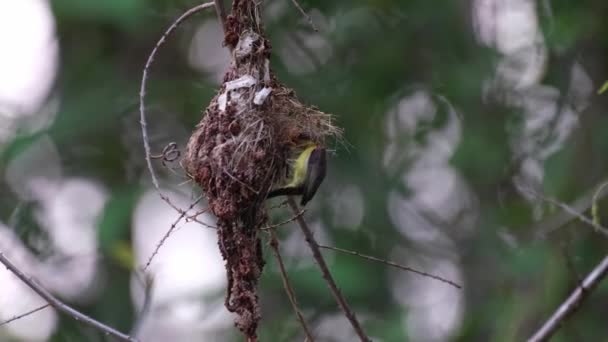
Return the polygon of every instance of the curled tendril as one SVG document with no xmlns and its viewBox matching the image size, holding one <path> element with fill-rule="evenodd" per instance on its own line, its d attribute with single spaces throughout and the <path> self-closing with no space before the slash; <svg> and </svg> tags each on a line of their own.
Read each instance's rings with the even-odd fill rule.
<svg viewBox="0 0 608 342">
<path fill-rule="evenodd" d="M 175 161 L 181 156 L 181 152 L 178 148 L 178 146 L 176 142 L 170 142 L 169 144 L 165 146 L 160 154 L 156 155 L 149 156 L 153 159 L 161 159 L 161 163 L 166 167 L 166 163 L 174 162 Z"/>
</svg>

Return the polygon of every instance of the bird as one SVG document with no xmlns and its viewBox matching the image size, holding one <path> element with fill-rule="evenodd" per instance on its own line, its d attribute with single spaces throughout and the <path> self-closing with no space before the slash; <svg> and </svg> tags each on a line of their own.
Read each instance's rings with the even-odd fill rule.
<svg viewBox="0 0 608 342">
<path fill-rule="evenodd" d="M 292 195 L 301 195 L 300 205 L 305 206 L 314 196 L 325 177 L 326 173 L 326 149 L 311 141 L 307 140 L 297 145 L 296 150 L 301 150 L 295 161 L 290 162 L 290 167 L 289 174 L 291 178 L 286 185 L 280 187 L 269 192 L 267 198 Z"/>
</svg>

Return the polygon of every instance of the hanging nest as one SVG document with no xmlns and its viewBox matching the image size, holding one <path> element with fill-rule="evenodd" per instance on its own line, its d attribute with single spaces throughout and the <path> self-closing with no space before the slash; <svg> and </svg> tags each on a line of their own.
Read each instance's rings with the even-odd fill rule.
<svg viewBox="0 0 608 342">
<path fill-rule="evenodd" d="M 297 98 L 294 91 L 281 84 L 272 73 L 269 60 L 272 46 L 264 36 L 258 16 L 259 10 L 253 0 L 234 0 L 232 14 L 227 18 L 225 44 L 232 49 L 232 60 L 221 87 L 204 112 L 204 117 L 196 127 L 188 143 L 183 165 L 187 173 L 204 191 L 211 211 L 217 218 L 220 250 L 225 261 L 228 278 L 226 307 L 237 314 L 236 325 L 251 342 L 257 340 L 256 333 L 258 323 L 261 317 L 256 287 L 264 265 L 258 229 L 266 224 L 268 216 L 263 204 L 269 191 L 283 182 L 289 171 L 289 161 L 294 146 L 304 138 L 324 147 L 327 139 L 340 135 L 340 129 L 333 125 L 331 116 L 316 109 L 302 104 Z"/>
</svg>

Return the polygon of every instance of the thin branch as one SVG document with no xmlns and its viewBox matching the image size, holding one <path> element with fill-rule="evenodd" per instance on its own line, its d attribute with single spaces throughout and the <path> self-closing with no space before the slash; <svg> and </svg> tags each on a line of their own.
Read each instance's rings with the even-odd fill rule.
<svg viewBox="0 0 608 342">
<path fill-rule="evenodd" d="M 589 208 L 589 205 L 584 206 L 583 210 L 579 211 L 576 205 L 572 206 L 568 205 L 557 200 L 539 193 L 527 187 L 522 186 L 520 189 L 528 194 L 558 207 L 571 216 L 576 218 L 582 222 L 589 225 L 594 228 L 595 231 L 602 234 L 606 237 L 608 237 L 608 228 L 604 227 L 600 224 L 592 219 L 588 218 L 581 213 Z M 596 199 L 601 197 L 599 193 L 594 194 L 590 205 L 592 208 L 594 203 L 598 200 Z M 546 230 L 539 232 L 544 234 L 548 233 L 552 230 L 562 225 L 558 226 L 553 226 L 549 229 L 544 229 Z M 560 223 L 563 224 L 564 222 Z"/>
<path fill-rule="evenodd" d="M 200 195 L 190 206 L 186 211 L 181 210 L 180 216 L 176 219 L 169 229 L 158 243 L 155 249 L 148 259 L 143 269 L 144 273 L 146 271 L 159 251 L 162 246 L 172 233 L 175 229 L 177 225 L 181 220 L 187 213 L 191 209 L 198 204 L 198 202 L 203 198 Z"/>
<path fill-rule="evenodd" d="M 51 305 L 47 303 L 34 309 L 13 317 L 5 321 L 1 322 L 0 323 L 0 327 L 22 318 L 28 316 L 44 309 L 50 306 Z"/>
<path fill-rule="evenodd" d="M 270 230 L 269 233 L 271 237 L 269 243 L 275 257 L 278 263 L 284 288 L 287 295 L 289 299 L 293 309 L 296 314 L 301 325 L 309 342 L 314 342 L 315 340 L 313 335 L 310 329 L 307 324 L 305 319 L 298 305 L 294 290 L 290 283 L 279 249 L 279 243 L 274 230 Z"/>
<path fill-rule="evenodd" d="M 367 342 L 371 342 L 370 338 L 366 335 L 361 326 L 354 313 L 350 308 L 348 304 L 338 288 L 327 266 L 312 232 L 309 228 L 303 217 L 299 216 L 296 220 L 299 225 L 312 252 L 313 256 L 321 271 L 323 277 L 341 309 L 359 337 L 361 341 Z M 299 207 L 292 196 L 288 196 L 288 203 L 295 215 L 300 212 Z"/>
<path fill-rule="evenodd" d="M 562 226 L 571 220 L 573 214 L 578 217 L 584 212 L 593 206 L 593 203 L 604 198 L 604 197 L 608 196 L 608 191 L 599 191 L 595 190 L 602 186 L 606 182 L 602 182 L 599 186 L 595 186 L 592 190 L 588 192 L 567 206 L 568 208 L 568 212 L 560 211 L 560 212 L 538 224 L 535 230 L 537 238 L 542 238 L 548 234 Z M 530 189 L 522 189 L 525 191 Z"/>
<path fill-rule="evenodd" d="M 414 269 L 410 267 L 399 264 L 395 262 L 359 253 L 360 252 L 353 251 L 332 246 L 318 245 L 321 248 L 330 250 L 342 253 L 360 257 L 372 261 L 377 262 L 400 269 L 406 271 L 418 274 L 422 276 L 434 279 L 443 282 L 461 290 L 462 286 L 452 281 L 445 278 Z"/>
<path fill-rule="evenodd" d="M 566 319 L 578 309 L 580 308 L 582 303 L 591 293 L 598 284 L 608 273 L 608 256 L 606 256 L 592 271 L 583 281 L 581 285 L 577 287 L 567 299 L 561 304 L 557 310 L 547 321 L 527 342 L 533 342 L 548 341 Z"/>
<path fill-rule="evenodd" d="M 152 156 L 147 129 L 147 124 L 145 112 L 145 100 L 148 72 L 154 60 L 154 58 L 158 50 L 165 42 L 169 36 L 182 22 L 191 16 L 203 10 L 214 6 L 214 2 L 209 2 L 194 7 L 190 9 L 183 14 L 171 24 L 158 41 L 148 57 L 142 73 L 142 77 L 139 98 L 140 121 L 145 152 L 145 158 L 152 180 L 154 186 L 160 197 L 168 204 L 177 211 L 181 213 L 181 210 L 171 203 L 170 199 L 160 190 L 159 182 L 152 164 Z"/>
<path fill-rule="evenodd" d="M 276 205 L 274 205 L 270 207 L 269 206 L 269 211 L 273 209 L 277 209 L 285 207 L 288 205 L 286 200 L 284 201 L 283 201 Z"/>
<path fill-rule="evenodd" d="M 53 307 L 57 310 L 71 317 L 77 321 L 80 321 L 107 335 L 109 335 L 121 341 L 136 342 L 137 339 L 121 332 L 98 321 L 72 308 L 58 299 L 47 290 L 39 284 L 32 278 L 28 276 L 17 267 L 0 251 L 0 263 L 1 263 L 24 283 L 45 300 Z"/>
<path fill-rule="evenodd" d="M 198 211 L 192 215 L 186 216 L 186 222 L 194 222 L 198 223 L 206 228 L 213 229 L 217 230 L 219 228 L 216 226 L 214 226 L 201 221 L 197 217 L 210 210 L 209 209 L 208 207 Z M 199 197 L 199 201 L 201 198 L 203 197 Z"/>
<path fill-rule="evenodd" d="M 274 230 L 274 229 L 285 225 L 295 220 L 299 217 L 303 215 L 306 211 L 306 209 L 303 209 L 295 215 L 288 219 L 282 222 L 264 227 L 260 228 L 260 230 Z"/>
<path fill-rule="evenodd" d="M 299 11 L 302 15 L 307 21 L 311 27 L 312 27 L 313 31 L 317 32 L 319 31 L 314 24 L 310 15 L 307 14 L 300 5 L 297 0 L 291 0 L 294 5 Z"/>
</svg>

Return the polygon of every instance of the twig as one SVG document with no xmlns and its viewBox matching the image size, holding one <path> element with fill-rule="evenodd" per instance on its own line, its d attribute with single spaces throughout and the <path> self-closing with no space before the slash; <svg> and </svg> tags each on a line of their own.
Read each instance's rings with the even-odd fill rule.
<svg viewBox="0 0 608 342">
<path fill-rule="evenodd" d="M 594 205 L 592 204 L 608 195 L 608 191 L 599 191 L 595 190 L 602 186 L 606 182 L 602 182 L 599 186 L 595 186 L 592 190 L 588 192 L 567 206 L 568 208 L 568 212 L 561 211 L 553 216 L 540 223 L 535 230 L 537 238 L 541 238 L 562 226 L 571 220 L 573 212 L 580 216 L 582 212 L 584 212 Z"/>
<path fill-rule="evenodd" d="M 299 10 L 302 15 L 307 21 L 311 27 L 312 27 L 313 31 L 318 32 L 318 30 L 314 24 L 310 15 L 307 14 L 300 5 L 297 0 L 291 0 L 295 7 Z"/>
<path fill-rule="evenodd" d="M 32 278 L 28 276 L 18 268 L 0 251 L 0 262 L 10 271 L 35 292 L 43 298 L 50 305 L 59 311 L 71 317 L 77 321 L 80 321 L 98 330 L 107 335 L 112 336 L 121 341 L 136 342 L 137 339 L 121 332 L 98 321 L 74 309 L 61 301 L 54 296 L 47 290 L 39 284 Z"/>
<path fill-rule="evenodd" d="M 403 270 L 418 274 L 422 276 L 434 279 L 443 282 L 461 290 L 462 286 L 452 281 L 439 276 L 438 276 L 414 269 L 410 267 L 399 264 L 395 262 L 359 253 L 360 252 L 353 251 L 332 246 L 318 245 L 321 248 L 331 250 L 338 252 L 360 257 L 368 260 L 377 262 Z"/>
<path fill-rule="evenodd" d="M 598 284 L 608 273 L 608 256 L 606 256 L 592 271 L 583 281 L 581 285 L 577 287 L 567 299 L 561 304 L 557 310 L 547 321 L 527 342 L 534 342 L 547 341 L 557 330 L 566 319 L 579 308 L 584 300 L 590 295 L 592 291 Z"/>
<path fill-rule="evenodd" d="M 1 322 L 0 321 L 0 326 L 1 326 L 5 325 L 22 318 L 30 315 L 46 308 L 50 306 L 51 305 L 47 303 L 32 310 L 28 311 L 24 313 L 13 317 L 5 321 Z"/>
<path fill-rule="evenodd" d="M 203 198 L 200 195 L 190 206 L 186 211 L 181 210 L 180 216 L 176 219 L 169 229 L 158 243 L 155 249 L 148 259 L 143 269 L 144 273 L 147 270 L 154 258 L 158 253 L 160 249 L 165 242 L 175 229 L 177 225 L 186 214 L 190 210 Z"/>
<path fill-rule="evenodd" d="M 260 228 L 260 230 L 272 230 L 279 227 L 287 224 L 295 220 L 299 217 L 303 215 L 306 211 L 306 209 L 302 209 L 300 212 L 288 219 L 282 222 L 264 227 Z"/>
<path fill-rule="evenodd" d="M 287 206 L 288 205 L 286 200 L 284 201 L 283 201 L 276 205 L 274 205 L 270 207 L 269 206 L 269 210 L 282 208 Z"/>
<path fill-rule="evenodd" d="M 602 234 L 606 237 L 608 237 L 608 228 L 604 227 L 600 224 L 592 219 L 588 218 L 579 212 L 576 207 L 570 206 L 557 200 L 547 196 L 541 194 L 529 188 L 525 187 L 520 187 L 521 190 L 537 198 L 554 205 L 558 207 L 568 214 L 576 218 L 582 222 L 589 225 L 594 228 L 595 231 Z M 600 196 L 596 193 L 592 198 L 591 206 L 595 203 Z M 551 231 L 549 229 L 539 233 L 547 233 Z M 560 226 L 554 226 L 551 230 L 555 229 Z M 585 206 L 583 211 L 590 207 Z"/>
<path fill-rule="evenodd" d="M 269 233 L 271 237 L 269 243 L 275 257 L 278 263 L 284 288 L 287 295 L 289 299 L 293 309 L 296 314 L 301 325 L 309 342 L 314 342 L 315 340 L 313 335 L 309 328 L 303 315 L 298 305 L 296 297 L 293 288 L 290 283 L 279 249 L 279 243 L 274 230 L 270 230 Z"/>
<path fill-rule="evenodd" d="M 200 215 L 210 210 L 209 209 L 208 207 L 198 211 L 192 215 L 186 216 L 186 222 L 194 222 L 198 223 L 206 228 L 213 229 L 217 230 L 219 228 L 216 226 L 214 226 L 201 221 L 198 218 Z M 201 198 L 203 197 L 199 197 L 199 199 Z"/>
<path fill-rule="evenodd" d="M 370 338 L 365 333 L 355 315 L 342 295 L 335 282 L 327 266 L 312 232 L 309 228 L 303 217 L 299 216 L 296 220 L 298 223 L 313 254 L 313 256 L 321 271 L 323 277 L 326 281 L 329 288 L 341 309 L 353 327 L 360 339 L 365 342 L 371 342 Z M 288 196 L 288 203 L 295 215 L 300 211 L 299 207 L 292 196 Z"/>
<path fill-rule="evenodd" d="M 171 24 L 158 41 L 148 57 L 142 73 L 142 77 L 139 98 L 140 121 L 142 132 L 146 163 L 150 173 L 154 187 L 163 201 L 164 201 L 177 211 L 180 212 L 181 210 L 171 203 L 170 199 L 160 190 L 159 182 L 152 164 L 152 156 L 147 129 L 147 125 L 145 111 L 145 98 L 148 72 L 154 60 L 154 58 L 158 50 L 165 42 L 171 33 L 185 20 L 191 16 L 209 7 L 214 6 L 214 2 L 208 2 L 194 7 L 190 9 L 183 14 Z"/>
</svg>

